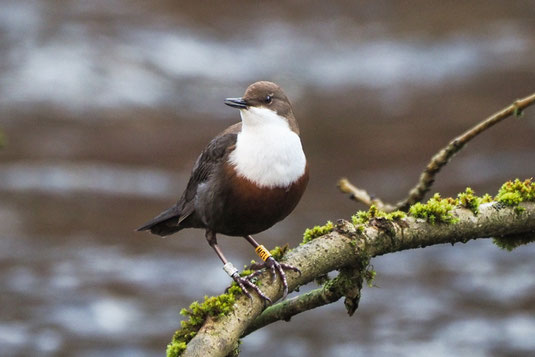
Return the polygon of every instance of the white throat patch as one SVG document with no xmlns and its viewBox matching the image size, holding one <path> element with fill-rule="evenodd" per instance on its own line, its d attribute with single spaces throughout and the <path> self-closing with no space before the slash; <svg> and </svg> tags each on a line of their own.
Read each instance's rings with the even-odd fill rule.
<svg viewBox="0 0 535 357">
<path fill-rule="evenodd" d="M 242 176 L 262 187 L 287 187 L 301 177 L 305 173 L 306 161 L 299 136 L 291 130 L 286 120 L 270 109 L 253 107 L 240 111 L 242 119 L 242 130 L 237 137 L 236 149 L 229 155 L 229 161 L 234 165 L 238 175 Z"/>
</svg>

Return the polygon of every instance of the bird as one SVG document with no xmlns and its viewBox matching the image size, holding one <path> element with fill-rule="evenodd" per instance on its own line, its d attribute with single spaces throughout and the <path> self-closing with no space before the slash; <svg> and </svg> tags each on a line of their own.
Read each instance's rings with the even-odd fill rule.
<svg viewBox="0 0 535 357">
<path fill-rule="evenodd" d="M 205 237 L 223 264 L 223 269 L 240 287 L 247 297 L 251 298 L 248 288 L 255 291 L 266 303 L 272 301 L 251 281 L 258 271 L 244 278 L 226 258 L 217 242 L 217 234 L 246 238 L 264 262 L 261 267 L 270 268 L 273 281 L 279 275 L 282 284 L 284 300 L 288 292 L 285 269 L 300 272 L 296 267 L 276 261 L 265 247 L 257 242 L 252 235 L 265 231 L 288 216 L 300 201 L 309 180 L 309 170 L 300 137 L 299 128 L 290 101 L 279 85 L 268 81 L 259 81 L 249 85 L 242 97 L 225 99 L 224 104 L 239 110 L 241 121 L 227 128 L 212 139 L 198 157 L 192 169 L 191 176 L 183 193 L 176 203 L 136 230 L 143 231 L 148 230 L 155 235 L 168 236 L 186 228 L 199 228 L 205 230 Z"/>
</svg>

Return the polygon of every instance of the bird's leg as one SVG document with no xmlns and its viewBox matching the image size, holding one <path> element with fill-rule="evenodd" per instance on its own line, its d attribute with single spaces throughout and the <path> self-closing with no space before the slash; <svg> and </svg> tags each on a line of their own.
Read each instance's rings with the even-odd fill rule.
<svg viewBox="0 0 535 357">
<path fill-rule="evenodd" d="M 214 250 L 223 263 L 224 264 L 223 268 L 226 273 L 237 283 L 247 297 L 252 298 L 250 294 L 247 289 L 247 287 L 257 292 L 258 295 L 263 299 L 271 304 L 271 299 L 264 294 L 258 287 L 248 279 L 240 276 L 238 270 L 234 267 L 232 263 L 227 260 L 221 250 L 217 244 L 216 233 L 210 230 L 206 230 L 206 238 L 209 244 Z"/>
<path fill-rule="evenodd" d="M 283 290 L 283 294 L 282 299 L 285 299 L 288 293 L 288 285 L 286 275 L 283 269 L 291 270 L 300 273 L 302 272 L 298 268 L 288 264 L 278 262 L 273 258 L 268 250 L 264 246 L 259 244 L 253 239 L 251 235 L 244 236 L 244 238 L 254 247 L 257 254 L 264 262 L 264 266 L 270 269 L 272 279 L 274 280 L 277 272 L 282 280 Z M 262 272 L 259 270 L 248 276 L 248 280 L 249 279 L 256 276 Z"/>
</svg>

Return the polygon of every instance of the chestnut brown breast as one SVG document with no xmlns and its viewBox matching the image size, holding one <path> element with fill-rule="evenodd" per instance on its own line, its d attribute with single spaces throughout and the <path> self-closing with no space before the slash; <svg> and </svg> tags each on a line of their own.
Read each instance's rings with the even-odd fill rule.
<svg viewBox="0 0 535 357">
<path fill-rule="evenodd" d="M 259 233 L 269 228 L 289 215 L 296 206 L 305 190 L 309 178 L 307 166 L 303 175 L 296 181 L 288 187 L 276 187 L 272 188 L 260 187 L 244 177 L 238 175 L 231 164 L 225 163 L 220 178 L 219 193 L 214 198 L 220 200 L 218 214 L 211 217 L 210 228 L 219 233 L 234 236 L 239 236 Z"/>
</svg>

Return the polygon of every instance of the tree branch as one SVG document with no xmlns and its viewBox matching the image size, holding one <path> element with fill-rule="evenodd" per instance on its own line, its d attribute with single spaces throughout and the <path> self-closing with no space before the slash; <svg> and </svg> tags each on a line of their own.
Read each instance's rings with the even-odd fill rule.
<svg viewBox="0 0 535 357">
<path fill-rule="evenodd" d="M 303 274 L 288 272 L 288 283 L 291 290 L 333 270 L 348 267 L 359 267 L 368 264 L 369 258 L 389 253 L 438 244 L 464 242 L 481 237 L 497 237 L 514 234 L 519 235 L 533 234 L 535 230 L 535 202 L 523 202 L 517 207 L 506 207 L 499 203 L 493 202 L 480 205 L 478 215 L 474 215 L 469 209 L 457 208 L 450 213 L 457 219 L 457 223 L 443 224 L 432 224 L 410 217 L 397 220 L 390 220 L 383 218 L 373 218 L 361 231 L 351 223 L 342 220 L 334 231 L 296 248 L 286 254 L 284 261 L 299 268 Z M 234 347 L 241 336 L 269 323 L 283 319 L 287 320 L 296 314 L 339 299 L 347 290 L 326 291 L 324 287 L 290 300 L 278 304 L 267 309 L 262 314 L 263 302 L 255 295 L 251 301 L 245 295 L 237 299 L 232 314 L 215 319 L 208 319 L 187 346 L 183 356 L 226 356 Z M 265 294 L 275 301 L 281 297 L 282 291 L 278 283 L 273 285 L 267 272 L 259 277 L 259 281 Z"/>
<path fill-rule="evenodd" d="M 351 193 L 353 198 L 389 211 L 399 208 L 410 211 L 413 216 L 403 218 L 398 212 L 388 215 L 372 207 L 368 214 L 354 216 L 354 224 L 341 220 L 335 230 L 298 247 L 287 253 L 283 260 L 301 270 L 301 274 L 289 271 L 287 277 L 290 291 L 334 270 L 340 270 L 340 274 L 320 288 L 270 307 L 263 311 L 263 301 L 254 294 L 251 300 L 242 295 L 225 297 L 235 303 L 231 312 L 200 319 L 195 324 L 205 320 L 200 330 L 186 330 L 188 338 L 183 340 L 179 338 L 167 347 L 173 357 L 183 352 L 183 356 L 226 356 L 238 347 L 239 338 L 257 329 L 279 320 L 287 320 L 299 313 L 335 301 L 345 296 L 345 305 L 350 315 L 357 309 L 366 268 L 371 258 L 380 255 L 415 248 L 438 244 L 464 242 L 481 237 L 501 237 L 496 243 L 508 249 L 535 239 L 535 186 L 530 180 L 510 182 L 504 185 L 496 198 L 497 202 L 479 204 L 484 199 L 475 197 L 468 190 L 459 196 L 459 200 L 449 199 L 441 200 L 438 195 L 426 205 L 412 204 L 420 201 L 431 186 L 437 173 L 469 141 L 480 133 L 513 114 L 518 115 L 526 108 L 535 102 L 535 93 L 512 104 L 450 142 L 447 146 L 434 156 L 421 176 L 420 181 L 411 191 L 406 199 L 393 206 L 371 198 L 366 192 L 357 188 L 346 180 L 341 182 L 339 186 L 343 191 Z M 259 276 L 258 283 L 266 295 L 273 301 L 277 301 L 282 294 L 279 282 L 273 283 L 269 273 L 265 272 Z M 325 232 L 325 227 L 315 227 L 314 232 Z M 427 217 L 429 223 L 413 217 Z M 179 330 L 176 336 L 184 336 L 184 330 Z M 361 220 L 364 216 L 368 220 L 366 224 Z M 460 205 L 453 210 L 453 204 Z"/>
<path fill-rule="evenodd" d="M 346 178 L 342 178 L 338 181 L 337 185 L 341 192 L 350 194 L 350 198 L 363 203 L 369 207 L 375 205 L 378 209 L 390 212 L 395 210 L 395 206 L 385 203 L 381 200 L 377 198 L 372 198 L 364 189 L 360 189 L 355 186 Z"/>
<path fill-rule="evenodd" d="M 298 296 L 278 303 L 267 308 L 249 325 L 243 335 L 243 337 L 267 325 L 280 320 L 289 321 L 291 317 L 305 311 L 309 310 L 338 301 L 341 297 L 346 296 L 346 307 L 351 316 L 358 306 L 363 278 L 360 269 L 352 267 L 342 269 L 339 276 L 325 284 L 321 287 L 304 294 Z"/>
<path fill-rule="evenodd" d="M 422 173 L 418 183 L 409 192 L 408 197 L 394 205 L 387 204 L 378 199 L 372 199 L 366 191 L 358 188 L 353 185 L 346 179 L 341 179 L 338 184 L 339 189 L 345 193 L 349 193 L 351 198 L 364 203 L 369 206 L 373 204 L 386 211 L 400 210 L 405 211 L 413 204 L 421 201 L 432 185 L 438 172 L 449 162 L 451 158 L 463 148 L 468 142 L 481 133 L 491 127 L 503 120 L 513 115 L 520 116 L 525 109 L 535 103 L 535 93 L 524 98 L 517 100 L 507 107 L 489 117 L 464 133 L 450 141 L 448 145 L 434 155 Z"/>
</svg>

